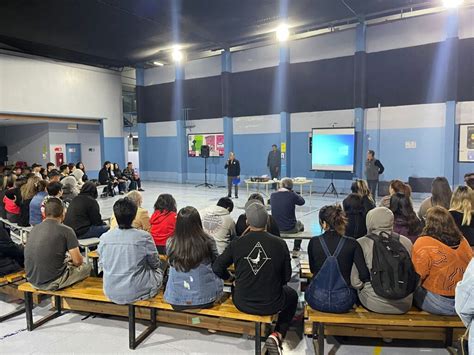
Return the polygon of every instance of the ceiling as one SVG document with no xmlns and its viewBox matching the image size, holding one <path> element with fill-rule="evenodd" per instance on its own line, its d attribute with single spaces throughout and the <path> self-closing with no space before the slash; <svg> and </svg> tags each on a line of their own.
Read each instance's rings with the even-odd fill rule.
<svg viewBox="0 0 474 355">
<path fill-rule="evenodd" d="M 188 53 L 225 48 L 270 38 L 272 32 L 285 16 L 280 16 L 280 3 L 288 3 L 288 8 L 283 10 L 293 31 L 301 31 L 326 27 L 331 23 L 337 24 L 353 22 L 359 17 L 380 16 L 380 13 L 398 13 L 402 7 L 406 10 L 440 5 L 440 0 L 235 0 L 1 0 L 0 5 L 0 48 L 18 51 L 73 62 L 115 68 L 140 65 L 157 59 L 168 58 L 172 43 L 181 43 Z"/>
</svg>

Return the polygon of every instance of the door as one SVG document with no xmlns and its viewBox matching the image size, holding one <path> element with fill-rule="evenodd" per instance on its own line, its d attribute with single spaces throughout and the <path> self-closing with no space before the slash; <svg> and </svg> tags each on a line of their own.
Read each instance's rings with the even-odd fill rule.
<svg viewBox="0 0 474 355">
<path fill-rule="evenodd" d="M 81 156 L 81 144 L 66 144 L 66 162 L 68 163 L 72 163 L 76 164 L 78 162 L 82 161 Z"/>
</svg>

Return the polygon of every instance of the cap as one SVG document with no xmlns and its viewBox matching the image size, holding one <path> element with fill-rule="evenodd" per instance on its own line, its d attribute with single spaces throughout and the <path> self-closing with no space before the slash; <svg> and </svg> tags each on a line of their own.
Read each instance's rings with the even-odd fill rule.
<svg viewBox="0 0 474 355">
<path fill-rule="evenodd" d="M 245 208 L 245 212 L 248 224 L 252 227 L 257 228 L 264 228 L 267 224 L 268 218 L 268 214 L 264 205 L 260 201 L 256 200 L 251 200 L 246 203 Z"/>
</svg>

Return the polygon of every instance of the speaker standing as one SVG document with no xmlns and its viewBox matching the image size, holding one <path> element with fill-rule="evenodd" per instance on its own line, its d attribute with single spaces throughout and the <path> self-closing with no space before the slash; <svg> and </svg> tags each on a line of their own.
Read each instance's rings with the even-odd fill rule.
<svg viewBox="0 0 474 355">
<path fill-rule="evenodd" d="M 272 180 L 276 178 L 280 178 L 281 168 L 281 153 L 277 146 L 278 145 L 273 144 L 272 146 L 272 150 L 269 152 L 267 160 L 267 167 L 269 168 L 271 177 Z M 277 189 L 277 185 L 275 182 L 272 186 L 272 189 L 276 190 Z"/>
<path fill-rule="evenodd" d="M 384 167 L 379 160 L 375 158 L 375 153 L 373 150 L 369 150 L 367 154 L 367 159 L 365 163 L 365 173 L 368 185 L 371 192 L 375 200 L 378 195 L 377 190 L 379 180 L 379 176 L 385 171 Z"/>
<path fill-rule="evenodd" d="M 228 197 L 230 198 L 232 194 L 232 188 L 233 180 L 237 178 L 238 180 L 240 177 L 240 165 L 239 161 L 235 158 L 235 154 L 232 152 L 230 152 L 228 161 L 227 162 L 225 166 L 225 169 L 227 169 L 227 175 L 228 193 Z M 238 184 L 235 184 L 235 198 L 238 198 Z"/>
</svg>

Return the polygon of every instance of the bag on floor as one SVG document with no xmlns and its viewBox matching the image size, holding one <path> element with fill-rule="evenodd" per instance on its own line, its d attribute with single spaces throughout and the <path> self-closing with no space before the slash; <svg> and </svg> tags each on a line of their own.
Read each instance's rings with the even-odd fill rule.
<svg viewBox="0 0 474 355">
<path fill-rule="evenodd" d="M 305 300 L 312 308 L 323 312 L 338 313 L 344 313 L 352 309 L 356 299 L 356 295 L 355 290 L 348 286 L 340 270 L 337 258 L 345 244 L 346 238 L 341 238 L 333 255 L 331 255 L 323 237 L 319 237 L 318 239 L 326 255 L 326 259 L 317 275 L 313 278 L 309 286 L 305 291 Z"/>
<path fill-rule="evenodd" d="M 400 242 L 400 236 L 394 233 L 390 234 L 386 233 L 379 235 L 368 235 L 367 237 L 373 240 L 373 257 L 371 273 L 371 283 L 375 293 L 381 297 L 394 300 L 403 299 L 414 292 L 419 282 L 419 277 L 414 268 L 410 254 Z"/>
</svg>

